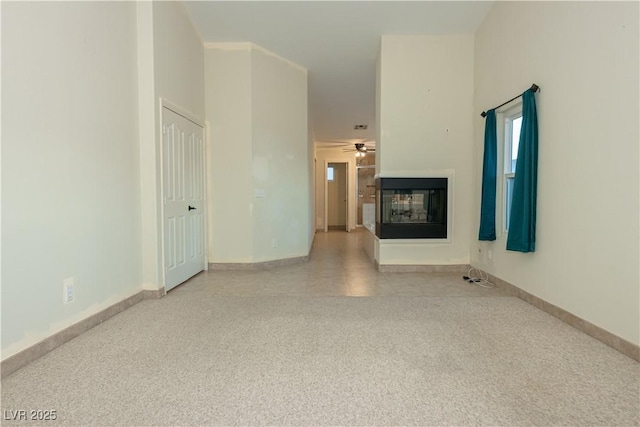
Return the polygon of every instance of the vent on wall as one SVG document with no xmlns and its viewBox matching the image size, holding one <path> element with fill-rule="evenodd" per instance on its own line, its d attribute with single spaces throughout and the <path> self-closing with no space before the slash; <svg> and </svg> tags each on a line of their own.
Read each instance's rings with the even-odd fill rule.
<svg viewBox="0 0 640 427">
<path fill-rule="evenodd" d="M 369 126 L 365 124 L 363 125 L 356 125 L 354 126 L 354 130 L 366 130 L 368 127 Z"/>
</svg>

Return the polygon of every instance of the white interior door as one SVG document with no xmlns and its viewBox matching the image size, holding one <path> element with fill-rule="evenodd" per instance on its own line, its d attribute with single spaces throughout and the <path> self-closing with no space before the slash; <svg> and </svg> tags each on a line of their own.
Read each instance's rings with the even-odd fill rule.
<svg viewBox="0 0 640 427">
<path fill-rule="evenodd" d="M 203 128 L 167 108 L 163 108 L 162 116 L 163 144 L 163 210 L 165 289 L 167 291 L 188 279 L 205 268 L 204 231 L 204 135 Z"/>
</svg>

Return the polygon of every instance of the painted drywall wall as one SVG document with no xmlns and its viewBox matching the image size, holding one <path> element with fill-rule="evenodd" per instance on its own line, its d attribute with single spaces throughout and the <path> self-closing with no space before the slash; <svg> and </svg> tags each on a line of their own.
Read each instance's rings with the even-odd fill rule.
<svg viewBox="0 0 640 427">
<path fill-rule="evenodd" d="M 316 188 L 315 175 L 316 163 L 315 146 L 313 130 L 313 125 L 311 117 L 311 105 L 309 97 L 309 81 L 307 78 L 307 160 L 308 164 L 307 177 L 310 193 L 308 196 L 308 216 L 308 252 L 311 251 L 315 236 L 316 228 L 316 211 L 315 207 L 316 203 Z"/>
<path fill-rule="evenodd" d="M 251 107 L 252 149 L 251 156 L 244 160 L 251 162 L 253 197 L 251 204 L 251 211 L 253 227 L 253 261 L 257 262 L 304 256 L 308 255 L 308 232 L 310 225 L 309 201 L 311 194 L 308 179 L 307 73 L 305 69 L 280 58 L 263 49 L 253 46 L 251 50 Z"/>
<path fill-rule="evenodd" d="M 209 212 L 209 262 L 219 263 L 252 262 L 253 256 L 253 224 L 251 214 L 251 207 L 253 191 L 252 161 L 251 66 L 251 50 L 248 44 L 234 44 L 207 48 L 205 52 L 205 83 L 206 117 L 210 130 L 207 143 Z"/>
<path fill-rule="evenodd" d="M 348 200 L 349 204 L 348 211 L 348 219 L 349 229 L 352 230 L 356 228 L 356 184 L 356 162 L 354 153 L 349 151 L 344 151 L 343 147 L 332 148 L 322 147 L 316 147 L 316 159 L 315 182 L 316 187 L 315 204 L 316 229 L 324 230 L 325 226 L 325 202 L 326 198 L 325 185 L 325 168 L 327 163 L 335 162 L 339 163 L 343 162 L 348 163 Z"/>
<path fill-rule="evenodd" d="M 375 132 L 376 141 L 380 142 L 382 138 L 381 133 L 381 118 L 383 107 L 384 107 L 381 102 L 382 82 L 381 74 L 382 68 L 382 50 L 380 47 L 376 61 L 376 77 L 375 110 L 376 125 Z M 376 148 L 377 156 L 380 156 L 383 149 L 381 144 L 377 143 Z M 376 162 L 376 175 L 379 175 L 381 169 L 380 162 Z"/>
<path fill-rule="evenodd" d="M 182 3 L 174 1 L 153 2 L 154 56 L 154 77 L 156 92 L 156 98 L 161 98 L 167 100 L 190 113 L 198 119 L 203 120 L 205 116 L 204 77 L 204 46 Z"/>
<path fill-rule="evenodd" d="M 452 36 L 382 36 L 379 60 L 379 140 L 377 146 L 377 171 L 381 177 L 449 177 L 450 194 L 451 234 L 448 242 L 431 242 L 424 240 L 400 242 L 387 239 L 379 241 L 379 264 L 467 264 L 469 260 L 472 190 L 471 179 L 473 126 L 471 120 L 473 101 L 473 35 L 456 35 Z"/>
<path fill-rule="evenodd" d="M 160 180 L 160 170 L 158 164 L 156 141 L 156 109 L 154 71 L 154 57 L 153 2 L 136 2 L 137 59 L 139 156 L 141 236 L 142 247 L 141 254 L 142 282 L 143 289 L 156 290 L 162 287 L 162 279 L 160 241 L 159 195 L 157 184 Z"/>
<path fill-rule="evenodd" d="M 477 32 L 475 52 L 476 71 L 475 76 L 474 147 L 473 264 L 485 268 L 491 273 L 547 301 L 636 344 L 640 343 L 639 212 L 639 74 L 639 6 L 637 2 L 496 2 Z M 539 127 L 539 155 L 536 253 L 524 254 L 505 251 L 505 236 L 501 235 L 496 242 L 479 244 L 477 240 L 484 123 L 478 113 L 501 103 L 525 90 L 534 82 L 542 87 L 537 99 Z"/>
<path fill-rule="evenodd" d="M 2 4 L 2 354 L 3 359 L 141 290 L 140 203 L 137 112 L 136 37 L 136 5 L 128 2 L 17 2 Z M 73 303 L 63 304 L 63 278 L 75 279 L 75 294 Z"/>
<path fill-rule="evenodd" d="M 312 229 L 310 206 L 309 165 L 307 111 L 307 74 L 306 70 L 255 45 L 248 43 L 230 43 L 226 44 L 207 44 L 205 67 L 206 73 L 206 116 L 210 124 L 209 157 L 210 210 L 209 261 L 213 263 L 252 263 L 304 256 L 308 254 Z"/>
</svg>

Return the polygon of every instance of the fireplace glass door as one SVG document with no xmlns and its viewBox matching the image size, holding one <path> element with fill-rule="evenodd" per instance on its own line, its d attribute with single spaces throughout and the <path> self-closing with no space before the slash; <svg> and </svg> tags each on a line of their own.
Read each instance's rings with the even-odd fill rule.
<svg viewBox="0 0 640 427">
<path fill-rule="evenodd" d="M 376 235 L 380 238 L 387 239 L 410 238 L 447 238 L 448 183 L 446 178 L 377 178 L 376 183 Z"/>
</svg>

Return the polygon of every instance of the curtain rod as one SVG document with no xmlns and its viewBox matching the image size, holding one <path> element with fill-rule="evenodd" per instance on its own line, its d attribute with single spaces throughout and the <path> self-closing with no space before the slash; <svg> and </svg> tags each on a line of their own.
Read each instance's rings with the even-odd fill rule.
<svg viewBox="0 0 640 427">
<path fill-rule="evenodd" d="M 522 94 L 520 94 L 505 102 L 496 107 L 493 108 L 494 110 L 499 108 L 509 103 L 522 96 Z M 535 93 L 539 90 L 539 86 L 534 83 L 533 83 L 530 89 Z M 484 118 L 488 114 L 484 111 L 480 115 Z"/>
</svg>

